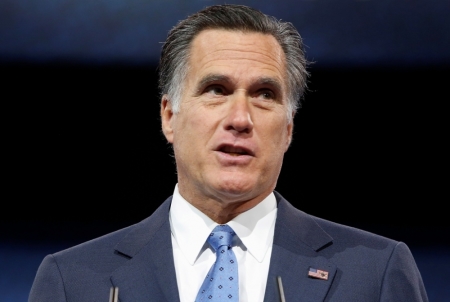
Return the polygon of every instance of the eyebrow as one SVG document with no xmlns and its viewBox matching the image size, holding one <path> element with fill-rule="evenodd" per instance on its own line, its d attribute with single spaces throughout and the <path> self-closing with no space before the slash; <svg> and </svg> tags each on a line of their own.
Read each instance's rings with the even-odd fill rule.
<svg viewBox="0 0 450 302">
<path fill-rule="evenodd" d="M 196 87 L 196 91 L 199 92 L 202 88 L 210 83 L 217 82 L 224 82 L 230 81 L 230 78 L 229 77 L 225 75 L 215 74 L 208 74 L 202 78 L 199 82 Z"/>
<path fill-rule="evenodd" d="M 282 92 L 282 84 L 277 79 L 269 77 L 261 77 L 263 78 L 258 78 L 256 82 L 257 85 L 268 85 L 274 87 L 278 92 Z"/>
<path fill-rule="evenodd" d="M 217 82 L 227 82 L 231 81 L 230 77 L 226 76 L 227 75 L 215 74 L 208 74 L 202 78 L 199 82 L 196 88 L 196 91 L 199 92 L 202 88 L 210 83 Z M 276 79 L 271 77 L 260 77 L 262 78 L 257 78 L 257 80 L 251 85 L 267 85 L 272 86 L 277 90 L 280 92 L 284 90 L 282 90 L 282 85 L 279 80 Z"/>
</svg>

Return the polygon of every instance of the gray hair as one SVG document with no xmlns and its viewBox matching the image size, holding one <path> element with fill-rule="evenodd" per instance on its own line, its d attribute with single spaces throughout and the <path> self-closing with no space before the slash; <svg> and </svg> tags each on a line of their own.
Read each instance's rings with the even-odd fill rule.
<svg viewBox="0 0 450 302">
<path fill-rule="evenodd" d="M 255 9 L 241 5 L 215 5 L 206 8 L 181 21 L 169 31 L 167 38 L 162 48 L 159 67 L 159 88 L 162 95 L 167 94 L 175 114 L 179 111 L 180 103 L 184 81 L 187 75 L 189 68 L 188 64 L 190 52 L 190 46 L 194 38 L 202 31 L 208 29 L 220 29 L 262 33 L 272 35 L 278 42 L 285 53 L 288 81 L 287 85 L 288 93 L 288 117 L 290 121 L 293 115 L 301 105 L 300 101 L 305 91 L 309 74 L 306 69 L 309 63 L 305 57 L 302 39 L 295 27 L 290 22 L 282 22 Z"/>
</svg>

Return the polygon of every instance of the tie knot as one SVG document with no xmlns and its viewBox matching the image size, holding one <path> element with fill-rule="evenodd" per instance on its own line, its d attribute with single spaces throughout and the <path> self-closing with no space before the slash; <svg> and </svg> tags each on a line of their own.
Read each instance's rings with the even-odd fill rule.
<svg viewBox="0 0 450 302">
<path fill-rule="evenodd" d="M 232 228 L 227 225 L 219 225 L 214 228 L 214 229 L 210 235 L 207 240 L 214 250 L 214 251 L 218 251 L 219 247 L 224 246 L 226 246 L 231 247 L 233 238 L 236 235 Z"/>
</svg>

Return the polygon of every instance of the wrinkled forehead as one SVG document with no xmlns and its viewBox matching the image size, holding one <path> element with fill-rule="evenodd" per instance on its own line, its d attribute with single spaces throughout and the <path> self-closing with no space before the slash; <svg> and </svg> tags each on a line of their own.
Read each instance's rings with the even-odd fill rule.
<svg viewBox="0 0 450 302">
<path fill-rule="evenodd" d="M 201 32 L 195 37 L 190 46 L 190 52 L 188 60 L 188 76 L 194 76 L 206 72 L 215 73 L 219 70 L 226 72 L 249 72 L 254 77 L 273 77 L 282 84 L 283 88 L 287 88 L 286 78 L 287 80 L 286 61 L 285 55 L 280 45 L 273 35 L 251 31 L 228 30 L 222 29 L 208 29 Z"/>
<path fill-rule="evenodd" d="M 215 37 L 220 37 L 221 35 L 234 36 L 244 36 L 242 37 L 257 36 L 263 38 L 270 39 L 272 43 L 270 48 L 279 52 L 279 54 L 285 58 L 285 54 L 280 43 L 277 39 L 273 34 L 249 29 L 232 29 L 217 27 L 207 27 L 195 34 L 189 44 L 189 55 L 191 55 L 193 50 L 194 51 L 193 47 L 196 41 L 201 37 L 205 35 L 212 37 L 217 36 Z M 212 44 L 217 43 L 217 40 L 213 39 L 207 41 Z"/>
</svg>

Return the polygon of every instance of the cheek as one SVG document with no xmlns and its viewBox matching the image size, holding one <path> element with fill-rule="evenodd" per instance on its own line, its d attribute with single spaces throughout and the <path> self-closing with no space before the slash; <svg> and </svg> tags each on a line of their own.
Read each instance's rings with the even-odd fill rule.
<svg viewBox="0 0 450 302">
<path fill-rule="evenodd" d="M 176 125 L 174 125 L 174 147 L 179 147 L 179 149 L 183 148 L 185 152 L 198 151 L 199 145 L 204 146 L 208 131 L 209 127 L 208 126 L 208 121 L 205 114 L 194 114 L 191 113 L 180 116 L 179 115 Z"/>
<path fill-rule="evenodd" d="M 273 148 L 281 150 L 284 152 L 287 144 L 289 144 L 291 132 L 290 133 L 291 127 L 285 119 L 275 119 L 277 118 L 271 120 L 267 118 L 265 124 L 264 122 L 264 127 L 263 131 L 265 138 L 265 142 L 273 146 Z"/>
</svg>

